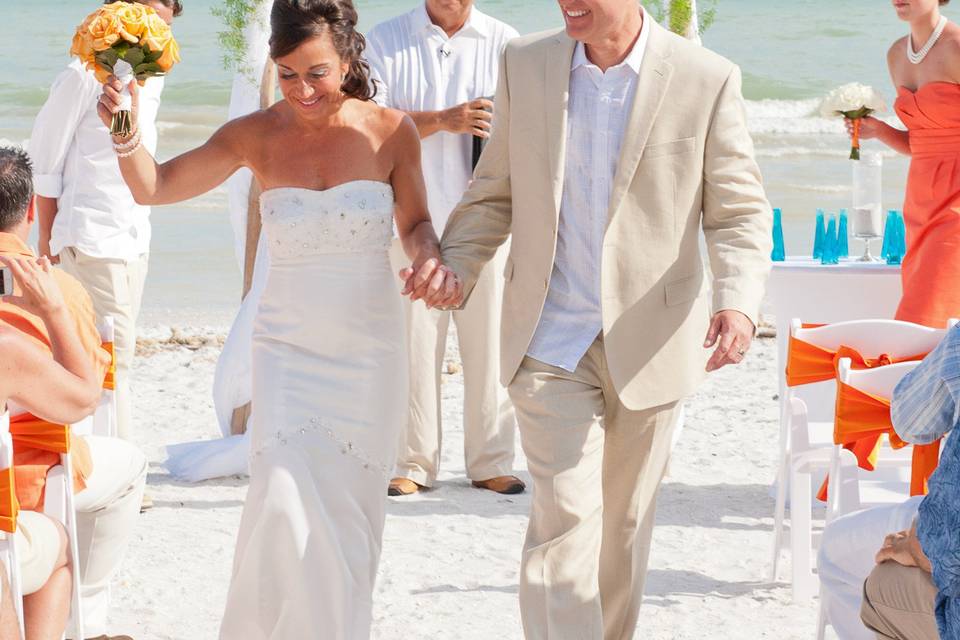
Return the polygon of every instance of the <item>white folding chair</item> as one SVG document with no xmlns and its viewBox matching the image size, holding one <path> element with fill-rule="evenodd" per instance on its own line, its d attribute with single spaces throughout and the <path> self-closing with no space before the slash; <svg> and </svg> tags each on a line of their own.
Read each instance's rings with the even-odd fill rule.
<svg viewBox="0 0 960 640">
<path fill-rule="evenodd" d="M 0 532 L 0 554 L 6 566 L 7 575 L 11 590 L 11 597 L 17 615 L 21 636 L 24 636 L 23 602 L 22 586 L 19 562 L 14 533 Z M 13 463 L 13 449 L 9 426 L 9 413 L 5 412 L 0 416 L 0 470 L 7 470 L 11 468 Z"/>
<path fill-rule="evenodd" d="M 780 554 L 783 546 L 785 509 L 788 487 L 790 487 L 791 521 L 792 582 L 795 602 L 806 602 L 816 593 L 816 580 L 813 576 L 812 541 L 812 494 L 810 488 L 813 473 L 821 471 L 825 476 L 829 469 L 833 453 L 833 422 L 808 422 L 806 404 L 796 396 L 793 388 L 787 387 L 781 398 L 780 438 L 772 556 L 769 578 L 771 582 L 777 579 Z M 791 321 L 791 337 L 829 351 L 835 351 L 842 347 L 852 348 L 868 359 L 878 359 L 884 354 L 895 361 L 924 355 L 933 349 L 945 335 L 947 329 L 937 329 L 897 320 L 856 320 L 815 327 L 804 327 L 798 318 Z M 807 550 L 799 558 L 795 553 L 803 548 Z"/>
<path fill-rule="evenodd" d="M 828 516 L 837 517 L 863 508 L 901 502 L 910 496 L 910 483 L 909 472 L 897 474 L 881 473 L 881 469 L 870 473 L 870 480 L 862 476 L 856 456 L 847 449 L 835 445 L 832 450 L 829 479 L 830 485 Z M 858 390 L 884 400 L 890 400 L 899 381 L 919 365 L 919 361 L 904 362 L 871 369 L 853 370 L 850 358 L 840 358 L 838 365 L 838 377 L 840 381 Z M 878 462 L 884 466 L 907 471 L 911 464 L 910 446 L 895 452 L 885 445 L 881 450 Z M 829 622 L 821 590 L 817 627 L 817 639 L 823 640 Z"/>
<path fill-rule="evenodd" d="M 99 404 L 92 417 L 92 434 L 100 436 L 117 437 L 117 414 L 116 395 L 113 385 L 113 378 L 115 367 L 115 358 L 111 365 L 111 372 L 108 376 L 109 380 L 104 387 Z M 115 335 L 115 327 L 113 318 L 106 317 L 97 322 L 97 326 L 101 340 L 105 347 L 109 345 L 112 358 Z"/>
<path fill-rule="evenodd" d="M 71 565 L 72 587 L 71 619 L 73 624 L 74 638 L 85 638 L 81 598 L 81 593 L 76 510 L 74 504 L 73 477 L 73 466 L 70 453 L 61 454 L 61 464 L 52 468 L 47 474 L 43 510 L 45 514 L 61 522 L 67 532 Z"/>
</svg>

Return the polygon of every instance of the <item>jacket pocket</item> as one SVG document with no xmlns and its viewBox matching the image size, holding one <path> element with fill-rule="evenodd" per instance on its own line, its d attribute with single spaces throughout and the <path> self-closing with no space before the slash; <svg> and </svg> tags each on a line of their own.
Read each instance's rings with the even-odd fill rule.
<svg viewBox="0 0 960 640">
<path fill-rule="evenodd" d="M 703 288 L 704 273 L 701 273 L 670 282 L 665 285 L 665 302 L 666 306 L 676 306 L 695 299 L 699 296 Z"/>
<path fill-rule="evenodd" d="M 645 146 L 641 158 L 645 159 L 689 153 L 695 149 L 696 137 L 688 137 L 671 141 L 659 143 L 649 144 Z"/>
</svg>

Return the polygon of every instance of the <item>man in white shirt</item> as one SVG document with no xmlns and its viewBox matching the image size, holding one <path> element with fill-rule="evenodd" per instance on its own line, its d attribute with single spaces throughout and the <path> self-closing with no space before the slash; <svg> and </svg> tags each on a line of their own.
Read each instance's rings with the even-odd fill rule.
<svg viewBox="0 0 960 640">
<path fill-rule="evenodd" d="M 48 99 L 36 118 L 29 145 L 29 153 L 34 164 L 39 224 L 39 250 L 79 280 L 91 295 L 98 317 L 112 317 L 115 326 L 116 386 L 118 413 L 118 436 L 130 438 L 131 406 L 128 376 L 135 352 L 136 336 L 135 328 L 147 271 L 151 231 L 148 207 L 137 205 L 121 176 L 109 134 L 97 115 L 97 103 L 102 90 L 94 75 L 75 58 L 54 82 Z M 164 78 L 149 78 L 139 92 L 139 125 L 144 146 L 155 154 L 157 142 L 156 122 Z M 169 24 L 182 10 L 180 0 L 137 0 L 153 9 Z"/>
<path fill-rule="evenodd" d="M 493 94 L 497 83 L 498 60 L 508 40 L 519 35 L 513 28 L 478 11 L 471 0 L 428 0 L 412 11 L 376 26 L 367 36 L 366 54 L 378 92 L 375 98 L 382 105 L 406 111 L 416 123 L 422 140 L 422 161 L 429 208 L 438 235 L 442 234 L 446 221 L 471 180 L 474 138 L 489 138 Z M 519 493 L 525 488 L 521 480 L 511 475 L 514 458 L 515 416 L 500 382 L 497 350 L 502 283 L 496 264 L 491 264 L 483 271 L 469 307 L 455 312 L 427 309 L 423 305 L 407 306 L 410 349 L 410 405 L 408 425 L 400 445 L 395 477 L 390 486 L 391 495 L 411 494 L 436 482 L 440 457 L 441 435 L 440 379 L 450 319 L 456 324 L 464 370 L 464 432 L 467 475 L 477 487 L 504 493 Z M 397 270 L 407 265 L 398 244 L 392 256 Z"/>
</svg>

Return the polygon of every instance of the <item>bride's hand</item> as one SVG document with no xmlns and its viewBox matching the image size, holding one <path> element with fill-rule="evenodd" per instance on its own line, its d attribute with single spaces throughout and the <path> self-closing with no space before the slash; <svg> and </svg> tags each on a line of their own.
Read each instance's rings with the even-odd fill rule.
<svg viewBox="0 0 960 640">
<path fill-rule="evenodd" d="M 400 271 L 400 277 L 404 282 L 403 295 L 409 295 L 412 301 L 423 299 L 427 306 L 443 308 L 458 306 L 462 303 L 463 293 L 463 286 L 458 276 L 450 269 L 442 264 L 437 257 L 424 257 L 415 261 L 413 265 Z"/>
<path fill-rule="evenodd" d="M 101 121 L 109 128 L 111 127 L 113 115 L 121 110 L 122 99 L 121 92 L 123 87 L 121 83 L 115 76 L 111 75 L 103 86 L 103 91 L 99 99 L 97 109 Z M 138 88 L 137 80 L 131 80 L 129 87 L 131 98 L 131 122 L 138 123 Z"/>
<path fill-rule="evenodd" d="M 861 140 L 875 139 L 880 137 L 881 132 L 887 125 L 882 121 L 870 116 L 867 116 L 860 119 L 860 130 L 859 134 Z M 843 119 L 848 134 L 852 139 L 854 125 L 852 119 Z"/>
</svg>

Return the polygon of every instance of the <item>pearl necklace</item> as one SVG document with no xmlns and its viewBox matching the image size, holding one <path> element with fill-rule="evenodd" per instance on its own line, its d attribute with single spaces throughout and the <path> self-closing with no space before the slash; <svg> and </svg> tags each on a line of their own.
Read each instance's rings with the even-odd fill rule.
<svg viewBox="0 0 960 640">
<path fill-rule="evenodd" d="M 923 60 L 938 40 L 942 34 L 948 21 L 946 16 L 941 16 L 935 29 L 928 40 L 920 50 L 915 52 L 913 48 L 912 35 L 908 35 L 907 44 L 907 56 L 909 61 L 916 65 L 923 61 Z"/>
</svg>

